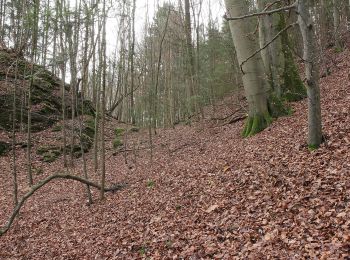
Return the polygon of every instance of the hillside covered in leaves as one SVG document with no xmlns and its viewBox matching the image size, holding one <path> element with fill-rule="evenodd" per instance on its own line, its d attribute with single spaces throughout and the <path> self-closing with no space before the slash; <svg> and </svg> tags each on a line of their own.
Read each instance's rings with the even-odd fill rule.
<svg viewBox="0 0 350 260">
<path fill-rule="evenodd" d="M 259 134 L 244 140 L 241 136 L 243 121 L 224 125 L 218 118 L 224 118 L 232 113 L 231 97 L 216 105 L 215 109 L 209 107 L 205 109 L 206 119 L 191 126 L 178 125 L 173 129 L 159 130 L 150 145 L 149 132 L 145 129 L 138 132 L 127 125 L 120 125 L 111 120 L 107 122 L 106 149 L 107 183 L 126 183 L 122 191 L 107 194 L 105 201 L 87 205 L 85 187 L 79 183 L 56 181 L 46 186 L 29 199 L 9 232 L 0 238 L 0 259 L 235 259 L 346 259 L 350 254 L 350 85 L 349 80 L 350 54 L 348 50 L 338 54 L 330 51 L 329 55 L 334 63 L 329 75 L 321 78 L 321 91 L 325 141 L 318 150 L 309 150 L 306 143 L 307 125 L 307 100 L 291 103 L 293 114 L 276 119 L 272 125 Z M 12 211 L 10 154 L 0 157 L 0 223 L 4 224 Z M 62 158 L 46 164 L 38 154 L 34 154 L 33 161 L 36 182 L 52 174 L 61 172 Z M 27 192 L 25 150 L 19 146 L 15 146 L 18 157 L 19 185 L 20 194 Z M 35 87 L 39 92 L 45 84 L 45 91 L 58 94 L 59 81 L 50 78 L 38 71 Z M 33 136 L 34 147 L 49 144 L 60 137 L 60 133 L 48 128 Z M 82 175 L 82 158 L 75 160 L 75 167 L 69 170 L 71 174 Z M 99 177 L 94 171 L 90 151 L 87 168 L 92 179 L 97 181 Z M 15 78 L 3 75 L 1 88 L 15 84 Z M 126 129 L 118 132 L 123 149 L 114 147 L 116 127 Z M 0 139 L 9 141 L 7 126 L 3 125 L 0 131 Z M 38 114 L 52 97 L 46 92 L 48 99 L 38 102 Z M 9 104 L 1 102 L 1 110 L 10 109 Z M 2 53 L 8 63 L 12 54 Z M 10 95 L 2 92 L 1 97 L 6 101 Z M 25 135 L 18 135 L 19 141 L 25 141 Z M 93 190 L 93 198 L 98 199 L 98 192 Z"/>
</svg>

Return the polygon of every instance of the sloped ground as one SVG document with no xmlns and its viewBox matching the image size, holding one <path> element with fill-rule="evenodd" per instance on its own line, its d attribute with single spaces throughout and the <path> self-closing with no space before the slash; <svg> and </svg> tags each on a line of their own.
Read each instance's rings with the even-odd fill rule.
<svg viewBox="0 0 350 260">
<path fill-rule="evenodd" d="M 240 138 L 243 122 L 219 127 L 207 122 L 192 126 L 177 126 L 175 130 L 161 130 L 158 136 L 154 138 L 153 161 L 151 161 L 147 132 L 128 135 L 128 147 L 138 150 L 127 155 L 127 165 L 122 152 L 113 157 L 110 141 L 107 150 L 107 179 L 109 183 L 128 182 L 128 187 L 114 194 L 108 194 L 104 202 L 98 202 L 98 192 L 94 191 L 95 205 L 86 206 L 85 186 L 67 181 L 56 181 L 45 187 L 29 200 L 11 230 L 0 239 L 0 259 L 156 259 L 268 259 L 272 258 L 287 259 L 342 259 L 350 256 L 350 61 L 350 51 L 345 51 L 335 58 L 337 66 L 330 76 L 322 79 L 322 97 L 324 132 L 328 140 L 319 150 L 310 152 L 306 146 L 307 124 L 306 101 L 293 104 L 294 114 L 277 120 L 265 131 L 249 139 Z M 0 162 L 1 171 L 0 196 L 0 222 L 4 223 L 11 211 L 11 167 L 9 157 L 1 157 Z M 42 167 L 44 174 L 35 176 L 36 181 L 49 174 L 61 171 L 61 160 L 47 165 L 36 160 L 35 167 Z M 24 152 L 18 149 L 21 194 L 26 190 Z M 81 161 L 76 161 L 75 174 L 80 174 Z M 51 136 L 48 132 L 43 132 L 37 139 Z M 93 172 L 89 157 L 89 173 Z"/>
</svg>

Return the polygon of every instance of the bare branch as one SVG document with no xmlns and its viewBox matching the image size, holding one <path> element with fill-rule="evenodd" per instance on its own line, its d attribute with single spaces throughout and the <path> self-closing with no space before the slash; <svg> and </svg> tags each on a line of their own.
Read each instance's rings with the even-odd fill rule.
<svg viewBox="0 0 350 260">
<path fill-rule="evenodd" d="M 48 177 L 42 181 L 32 187 L 31 190 L 26 193 L 19 202 L 14 209 L 14 210 L 8 221 L 4 227 L 0 229 L 0 237 L 6 233 L 10 228 L 20 210 L 28 198 L 29 198 L 38 190 L 50 182 L 55 179 L 67 179 L 77 181 L 95 188 L 101 190 L 101 186 L 95 183 L 81 177 L 68 174 L 57 174 Z M 115 185 L 109 188 L 104 188 L 105 192 L 116 191 L 122 189 L 125 185 L 118 184 L 120 185 Z"/>
<path fill-rule="evenodd" d="M 261 48 L 257 50 L 245 60 L 240 64 L 240 68 L 243 74 L 245 74 L 244 70 L 243 69 L 243 65 L 257 54 L 266 48 L 278 38 L 279 36 L 290 28 L 298 24 L 297 22 L 292 24 L 291 24 L 286 27 L 276 34 L 274 38 L 273 36 L 273 39 L 267 43 Z"/>
<path fill-rule="evenodd" d="M 297 1 L 291 5 L 283 7 L 269 11 L 266 11 L 249 14 L 237 17 L 227 17 L 226 13 L 224 16 L 224 18 L 225 20 L 230 21 L 239 20 L 248 18 L 257 16 L 270 15 L 279 12 L 285 11 L 296 8 L 297 6 Z"/>
</svg>

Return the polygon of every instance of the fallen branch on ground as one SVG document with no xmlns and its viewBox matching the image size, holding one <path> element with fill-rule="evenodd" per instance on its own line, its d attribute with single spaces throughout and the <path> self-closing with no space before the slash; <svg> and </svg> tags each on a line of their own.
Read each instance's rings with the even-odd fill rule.
<svg viewBox="0 0 350 260">
<path fill-rule="evenodd" d="M 55 179 L 67 179 L 77 181 L 87 185 L 95 188 L 101 190 L 101 186 L 100 185 L 90 181 L 81 177 L 68 174 L 57 174 L 48 177 L 42 181 L 32 187 L 31 190 L 26 193 L 19 202 L 14 209 L 14 210 L 7 223 L 4 227 L 0 229 L 0 237 L 6 233 L 10 228 L 19 212 L 22 207 L 28 198 L 29 198 L 38 190 L 50 182 Z M 104 189 L 105 192 L 113 192 L 121 189 L 126 186 L 124 185 L 126 184 L 120 184 L 107 188 Z"/>
</svg>

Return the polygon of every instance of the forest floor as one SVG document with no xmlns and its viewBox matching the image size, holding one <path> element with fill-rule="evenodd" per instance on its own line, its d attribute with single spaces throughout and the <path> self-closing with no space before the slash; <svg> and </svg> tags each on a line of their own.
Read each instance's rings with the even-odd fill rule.
<svg viewBox="0 0 350 260">
<path fill-rule="evenodd" d="M 182 259 L 311 259 L 338 259 L 350 257 L 350 51 L 345 51 L 333 56 L 332 74 L 321 79 L 324 132 L 327 141 L 317 150 L 310 152 L 306 145 L 307 129 L 307 101 L 292 103 L 294 113 L 290 116 L 279 118 L 267 129 L 253 137 L 244 139 L 240 136 L 244 121 L 222 126 L 214 121 L 206 120 L 190 126 L 179 125 L 174 129 L 161 129 L 153 140 L 153 161 L 150 155 L 148 134 L 146 130 L 128 135 L 129 148 L 138 148 L 135 153 L 113 155 L 111 140 L 107 140 L 107 183 L 127 183 L 126 187 L 114 193 L 107 193 L 105 201 L 98 201 L 99 191 L 93 190 L 94 204 L 88 207 L 85 186 L 77 182 L 57 180 L 47 185 L 28 200 L 9 232 L 0 238 L 0 259 Z M 0 223 L 4 224 L 12 211 L 11 155 L 0 158 Z M 62 172 L 62 159 L 45 165 L 33 154 L 35 173 L 35 182 L 51 174 Z M 27 191 L 25 149 L 17 148 L 20 195 Z M 50 142 L 53 133 L 49 130 L 34 135 L 34 139 L 38 144 Z M 231 112 L 223 101 L 215 115 L 223 117 Z M 88 169 L 94 181 L 99 177 L 93 174 L 92 153 L 88 153 Z M 82 161 L 78 158 L 71 173 L 81 175 Z M 113 136 L 112 121 L 109 136 Z M 1 132 L 2 138 L 9 138 Z"/>
</svg>

